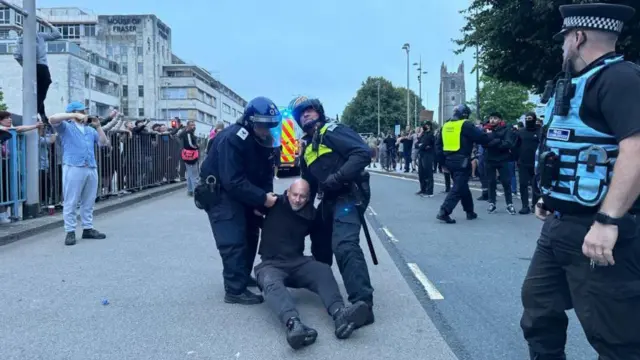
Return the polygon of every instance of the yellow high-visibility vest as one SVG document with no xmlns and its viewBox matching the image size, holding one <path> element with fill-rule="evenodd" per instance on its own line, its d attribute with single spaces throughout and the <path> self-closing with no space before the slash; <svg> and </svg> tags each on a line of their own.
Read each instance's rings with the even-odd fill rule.
<svg viewBox="0 0 640 360">
<path fill-rule="evenodd" d="M 308 144 L 305 149 L 304 154 L 304 160 L 308 168 L 316 160 L 321 156 L 328 154 L 333 152 L 333 150 L 323 144 L 322 137 L 325 133 L 330 125 L 334 127 L 331 128 L 335 128 L 335 124 L 330 123 L 324 125 L 319 131 L 321 138 L 319 146 L 316 152 L 313 149 L 313 144 Z"/>
<path fill-rule="evenodd" d="M 442 135 L 443 151 L 448 152 L 455 152 L 460 150 L 461 144 L 461 130 L 462 126 L 466 120 L 462 119 L 463 120 L 453 120 L 449 121 L 443 125 L 442 130 Z"/>
</svg>

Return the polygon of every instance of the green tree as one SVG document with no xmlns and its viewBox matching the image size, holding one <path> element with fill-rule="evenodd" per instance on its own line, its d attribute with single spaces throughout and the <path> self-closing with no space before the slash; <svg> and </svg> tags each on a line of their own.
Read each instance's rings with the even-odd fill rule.
<svg viewBox="0 0 640 360">
<path fill-rule="evenodd" d="M 561 44 L 553 41 L 552 36 L 561 29 L 562 19 L 558 9 L 560 5 L 576 3 L 603 3 L 624 4 L 637 8 L 638 0 L 477 0 L 473 0 L 469 8 L 462 11 L 467 21 L 462 30 L 463 34 L 462 38 L 454 41 L 459 45 L 458 53 L 470 48 L 480 47 L 480 66 L 484 73 L 499 81 L 514 82 L 529 87 L 535 87 L 539 94 L 543 91 L 545 82 L 552 79 L 562 68 L 562 55 Z M 635 16 L 625 27 L 619 39 L 619 50 L 628 60 L 637 61 L 640 57 L 640 44 L 637 40 L 640 36 L 640 16 Z"/>
<path fill-rule="evenodd" d="M 0 111 L 6 111 L 7 109 L 7 107 L 5 103 L 3 102 L 4 98 L 3 96 L 4 96 L 2 91 L 0 91 Z"/>
<path fill-rule="evenodd" d="M 483 75 L 481 79 L 482 86 L 480 90 L 480 115 L 483 120 L 492 112 L 499 112 L 502 116 L 504 120 L 510 123 L 514 123 L 525 113 L 534 109 L 535 105 L 528 101 L 529 94 L 527 88 L 521 85 L 510 82 L 500 82 L 490 77 Z M 475 120 L 476 116 L 476 99 L 472 99 L 468 104 L 472 110 L 472 119 Z"/>
<path fill-rule="evenodd" d="M 395 88 L 391 82 L 381 77 L 370 77 L 365 80 L 353 99 L 348 103 L 340 117 L 340 122 L 347 125 L 360 133 L 377 133 L 378 129 L 378 83 L 380 83 L 380 129 L 383 133 L 393 131 L 395 125 L 400 124 L 403 129 L 406 125 L 406 88 Z M 410 90 L 411 112 L 411 121 L 412 125 L 414 121 L 414 102 L 416 98 L 416 94 Z M 418 113 L 425 107 L 418 106 Z"/>
</svg>

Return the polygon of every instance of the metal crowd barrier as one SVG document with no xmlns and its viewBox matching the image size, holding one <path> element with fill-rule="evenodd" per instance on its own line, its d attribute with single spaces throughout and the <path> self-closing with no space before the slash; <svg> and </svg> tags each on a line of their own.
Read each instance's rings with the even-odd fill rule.
<svg viewBox="0 0 640 360">
<path fill-rule="evenodd" d="M 173 135 L 141 132 L 136 133 L 124 130 L 107 131 L 112 147 L 96 147 L 96 155 L 99 184 L 96 196 L 98 201 L 111 197 L 135 192 L 148 188 L 185 180 L 185 164 L 181 161 L 182 140 Z M 12 138 L 3 144 L 1 153 L 0 170 L 2 180 L 0 187 L 0 206 L 10 206 L 12 217 L 18 217 L 20 204 L 26 200 L 26 144 L 25 137 L 11 130 Z M 52 208 L 61 208 L 63 200 L 62 191 L 62 150 L 54 132 L 45 128 L 39 131 L 39 158 L 40 204 L 43 211 Z M 206 147 L 206 139 L 198 138 L 203 159 Z"/>
</svg>

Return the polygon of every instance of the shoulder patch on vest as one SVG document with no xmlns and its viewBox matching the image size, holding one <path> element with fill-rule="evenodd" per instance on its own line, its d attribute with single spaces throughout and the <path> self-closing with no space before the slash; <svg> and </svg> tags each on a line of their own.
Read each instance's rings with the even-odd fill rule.
<svg viewBox="0 0 640 360">
<path fill-rule="evenodd" d="M 571 130 L 569 129 L 555 128 L 549 128 L 547 132 L 547 139 L 559 141 L 569 141 L 570 136 L 571 134 Z"/>
<path fill-rule="evenodd" d="M 247 130 L 245 128 L 241 128 L 237 131 L 236 135 L 242 139 L 242 140 L 246 140 L 249 134 Z"/>
<path fill-rule="evenodd" d="M 336 127 L 337 129 L 337 124 L 333 123 L 329 123 L 331 124 L 328 124 L 326 130 L 329 131 L 333 131 Z"/>
</svg>

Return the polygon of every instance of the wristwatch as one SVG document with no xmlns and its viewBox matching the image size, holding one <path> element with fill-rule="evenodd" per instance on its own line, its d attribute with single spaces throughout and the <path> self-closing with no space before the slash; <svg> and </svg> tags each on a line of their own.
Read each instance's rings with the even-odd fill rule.
<svg viewBox="0 0 640 360">
<path fill-rule="evenodd" d="M 614 218 L 602 212 L 598 212 L 595 217 L 594 221 L 599 223 L 603 225 L 611 225 L 620 226 L 622 222 L 622 218 Z"/>
</svg>

